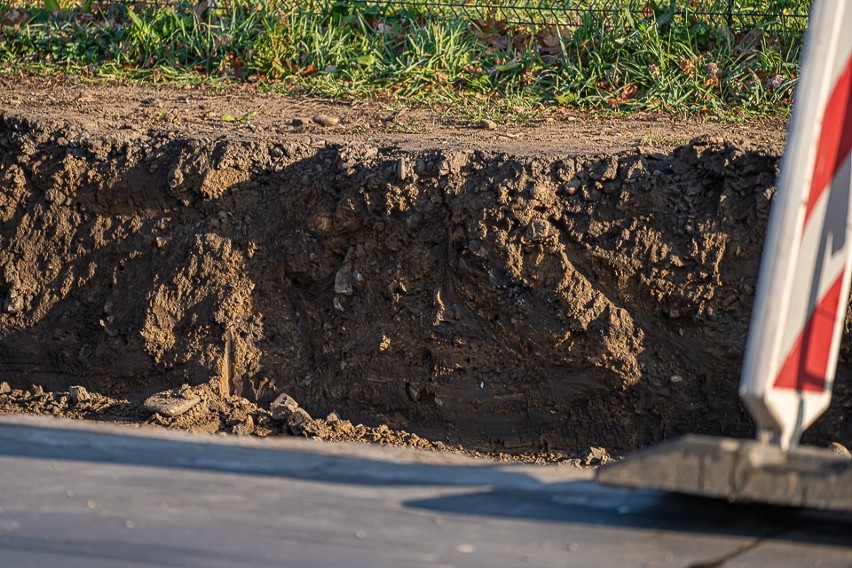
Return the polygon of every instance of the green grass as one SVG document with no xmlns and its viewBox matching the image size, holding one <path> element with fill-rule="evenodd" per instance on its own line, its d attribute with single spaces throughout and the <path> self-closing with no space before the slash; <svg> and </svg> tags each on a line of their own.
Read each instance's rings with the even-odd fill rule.
<svg viewBox="0 0 852 568">
<path fill-rule="evenodd" d="M 722 23 L 690 16 L 674 17 L 664 8 L 646 17 L 626 12 L 611 13 L 579 12 L 570 27 L 508 25 L 493 14 L 470 17 L 451 12 L 437 14 L 414 8 L 390 10 L 355 0 L 306 3 L 287 0 L 237 1 L 215 10 L 181 0 L 169 6 L 99 4 L 93 1 L 67 4 L 52 0 L 38 4 L 0 0 L 0 73 L 60 73 L 106 80 L 138 80 L 162 82 L 251 82 L 263 89 L 338 98 L 373 98 L 397 104 L 442 104 L 451 114 L 469 119 L 530 117 L 548 106 L 621 112 L 658 111 L 732 117 L 788 113 L 797 73 L 802 32 L 779 31 L 779 23 L 771 18 L 756 21 L 750 33 L 731 33 Z M 782 3 L 786 10 L 807 11 L 807 5 L 800 0 Z"/>
</svg>

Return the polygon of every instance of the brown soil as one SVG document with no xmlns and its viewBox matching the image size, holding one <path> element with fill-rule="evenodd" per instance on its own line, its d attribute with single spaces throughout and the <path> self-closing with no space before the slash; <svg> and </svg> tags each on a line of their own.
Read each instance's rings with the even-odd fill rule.
<svg viewBox="0 0 852 568">
<path fill-rule="evenodd" d="M 374 104 L 344 105 L 234 91 L 214 96 L 200 91 L 4 80 L 0 88 L 0 376 L 18 390 L 0 396 L 0 412 L 26 411 L 129 421 L 152 421 L 183 428 L 265 435 L 286 431 L 264 408 L 281 392 L 288 392 L 314 417 L 330 413 L 367 426 L 347 440 L 402 435 L 392 442 L 435 447 L 423 437 L 477 450 L 573 455 L 596 445 L 623 451 L 688 431 L 749 436 L 753 427 L 738 401 L 736 388 L 766 218 L 783 144 L 783 125 L 737 126 L 682 122 L 655 117 L 621 121 L 553 112 L 541 123 L 480 129 L 445 123 L 431 111 L 392 112 Z M 811 443 L 851 442 L 850 355 L 844 348 L 833 407 L 807 435 Z M 173 420 L 143 412 L 141 402 L 149 394 L 185 383 L 202 395 L 203 404 Z M 69 386 L 82 385 L 103 403 L 100 409 L 74 405 Z M 334 439 L 334 419 L 313 421 L 323 432 L 299 433 Z M 316 114 L 334 115 L 341 123 L 324 127 L 310 120 Z M 223 113 L 246 120 L 222 123 Z"/>
</svg>

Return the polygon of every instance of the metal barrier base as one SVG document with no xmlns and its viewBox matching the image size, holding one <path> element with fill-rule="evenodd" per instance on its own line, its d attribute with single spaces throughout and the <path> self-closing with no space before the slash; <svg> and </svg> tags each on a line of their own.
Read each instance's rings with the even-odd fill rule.
<svg viewBox="0 0 852 568">
<path fill-rule="evenodd" d="M 746 440 L 690 435 L 636 453 L 620 461 L 601 467 L 597 474 L 597 481 L 602 484 L 624 487 L 654 489 L 725 499 L 734 502 L 756 502 L 784 506 L 852 513 L 852 459 L 836 454 L 829 450 L 812 447 L 801 447 L 789 452 L 751 440 Z"/>
</svg>

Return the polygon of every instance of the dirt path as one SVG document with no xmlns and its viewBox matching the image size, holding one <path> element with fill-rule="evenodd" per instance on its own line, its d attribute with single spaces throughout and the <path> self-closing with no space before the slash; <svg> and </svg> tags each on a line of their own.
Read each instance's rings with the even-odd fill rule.
<svg viewBox="0 0 852 568">
<path fill-rule="evenodd" d="M 68 397 L 23 392 L 33 384 L 64 394 L 72 384 L 128 402 L 126 420 L 146 420 L 138 403 L 155 391 L 187 384 L 205 396 L 195 411 L 204 429 L 263 434 L 261 410 L 282 391 L 290 394 L 314 417 L 333 412 L 355 423 L 409 430 L 419 437 L 496 452 L 582 452 L 595 445 L 621 451 L 687 431 L 746 435 L 752 429 L 736 398 L 736 384 L 766 217 L 783 142 L 783 125 L 741 126 L 679 122 L 666 119 L 607 120 L 556 112 L 540 124 L 473 128 L 443 123 L 434 111 L 394 112 L 374 104 L 334 104 L 233 91 L 215 96 L 196 90 L 71 85 L 6 79 L 0 86 L 0 295 L 0 376 L 20 391 L 0 399 L 2 411 L 25 408 L 25 397 Z M 813 442 L 849 441 L 849 361 L 844 352 L 833 410 L 809 433 Z M 159 421 L 191 429 L 195 423 L 185 417 Z M 73 413 L 70 402 L 58 399 L 56 414 Z"/>
</svg>

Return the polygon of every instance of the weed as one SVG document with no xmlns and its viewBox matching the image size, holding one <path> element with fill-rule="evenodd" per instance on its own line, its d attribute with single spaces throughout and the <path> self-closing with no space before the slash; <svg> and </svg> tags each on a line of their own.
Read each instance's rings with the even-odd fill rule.
<svg viewBox="0 0 852 568">
<path fill-rule="evenodd" d="M 509 25 L 492 14 L 463 18 L 455 13 L 437 13 L 408 1 L 405 9 L 382 9 L 360 0 L 327 0 L 303 4 L 290 0 L 232 1 L 219 8 L 183 0 L 168 4 L 72 2 L 68 0 L 29 2 L 0 0 L 0 73 L 63 73 L 100 79 L 213 84 L 247 80 L 263 90 L 338 98 L 375 98 L 392 103 L 442 105 L 448 115 L 463 121 L 522 119 L 538 116 L 546 107 L 561 106 L 612 112 L 657 111 L 711 115 L 726 118 L 788 112 L 797 75 L 802 32 L 783 32 L 775 19 L 758 20 L 749 33 L 734 33 L 723 25 L 684 14 L 675 18 L 669 4 L 649 2 L 654 10 L 642 16 L 631 12 L 580 11 L 571 27 Z M 795 0 L 776 6 L 776 0 L 744 0 L 765 11 L 806 10 L 804 0 Z M 232 117 L 231 122 L 245 122 L 245 117 Z"/>
</svg>

